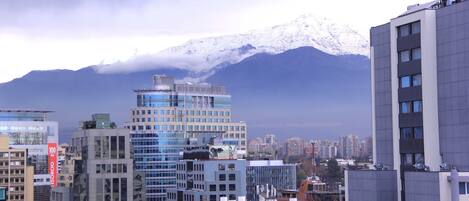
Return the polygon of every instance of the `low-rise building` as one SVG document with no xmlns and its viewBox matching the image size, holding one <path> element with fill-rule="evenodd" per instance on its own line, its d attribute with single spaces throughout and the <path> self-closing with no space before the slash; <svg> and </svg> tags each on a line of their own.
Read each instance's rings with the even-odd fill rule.
<svg viewBox="0 0 469 201">
<path fill-rule="evenodd" d="M 246 201 L 246 160 L 242 159 L 237 159 L 236 148 L 231 145 L 223 145 L 215 142 L 213 137 L 209 139 L 207 144 L 207 139 L 202 136 L 198 140 L 198 145 L 192 146 L 188 146 L 184 152 L 183 157 L 176 165 L 176 176 L 177 180 L 176 184 L 177 188 L 168 190 L 167 197 L 169 201 L 210 201 L 229 200 Z"/>
<path fill-rule="evenodd" d="M 16 200 L 33 201 L 34 196 L 33 183 L 34 174 L 34 170 L 33 166 L 27 166 L 27 157 L 28 157 L 26 149 L 14 148 L 9 148 L 9 137 L 6 135 L 1 135 L 0 138 L 0 189 L 4 189 L 0 192 L 6 193 L 6 200 Z"/>
<path fill-rule="evenodd" d="M 257 186 L 268 184 L 272 185 L 275 189 L 280 190 L 296 190 L 296 164 L 284 164 L 282 160 L 257 160 L 255 161 L 248 161 L 246 172 L 247 182 L 247 200 L 252 201 L 259 201 L 259 187 Z"/>
</svg>

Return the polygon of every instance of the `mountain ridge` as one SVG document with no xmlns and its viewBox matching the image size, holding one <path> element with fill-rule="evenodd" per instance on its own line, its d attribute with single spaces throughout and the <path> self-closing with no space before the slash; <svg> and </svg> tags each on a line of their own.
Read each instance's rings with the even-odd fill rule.
<svg viewBox="0 0 469 201">
<path fill-rule="evenodd" d="M 345 25 L 336 23 L 326 18 L 310 14 L 308 15 L 303 15 L 294 20 L 284 24 L 278 25 L 263 29 L 250 31 L 245 33 L 226 35 L 189 40 L 181 45 L 168 48 L 156 54 L 150 55 L 137 56 L 122 64 L 103 66 L 97 70 L 101 72 L 137 71 L 144 66 L 172 66 L 197 72 L 208 71 L 217 66 L 225 66 L 231 64 L 237 63 L 248 57 L 261 53 L 278 54 L 289 50 L 307 46 L 311 47 L 332 55 L 359 55 L 368 56 L 369 52 L 369 41 L 355 30 Z"/>
</svg>

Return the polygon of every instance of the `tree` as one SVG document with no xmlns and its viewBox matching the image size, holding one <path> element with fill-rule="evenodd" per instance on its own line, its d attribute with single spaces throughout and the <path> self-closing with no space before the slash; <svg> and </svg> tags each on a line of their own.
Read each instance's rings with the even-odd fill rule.
<svg viewBox="0 0 469 201">
<path fill-rule="evenodd" d="M 307 176 L 305 172 L 302 168 L 297 168 L 296 181 L 297 179 L 297 187 L 301 187 L 300 186 L 303 180 L 304 180 L 308 177 Z"/>
<path fill-rule="evenodd" d="M 341 181 L 342 176 L 342 172 L 340 167 L 335 159 L 332 159 L 327 162 L 327 176 L 326 180 L 330 183 L 335 183 Z"/>
</svg>

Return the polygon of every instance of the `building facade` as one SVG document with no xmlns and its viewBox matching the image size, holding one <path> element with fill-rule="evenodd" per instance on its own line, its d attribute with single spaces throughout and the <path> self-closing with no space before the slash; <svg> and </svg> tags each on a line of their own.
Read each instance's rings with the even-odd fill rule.
<svg viewBox="0 0 469 201">
<path fill-rule="evenodd" d="M 48 149 L 49 145 L 53 146 L 57 146 L 58 140 L 58 123 L 56 122 L 47 120 L 47 115 L 51 111 L 30 110 L 8 109 L 0 109 L 0 134 L 9 136 L 9 143 L 11 148 L 26 149 L 28 154 L 27 160 L 34 168 L 34 200 L 43 201 L 49 200 L 51 185 L 50 162 L 54 162 L 54 171 L 57 171 L 57 161 L 49 161 L 49 154 Z"/>
<path fill-rule="evenodd" d="M 234 145 L 222 145 L 221 135 L 213 134 L 206 134 L 198 138 L 197 143 L 186 147 L 183 155 L 183 159 L 177 162 L 176 167 L 176 172 L 177 184 L 175 189 L 169 189 L 167 199 L 171 201 L 214 201 L 225 200 L 246 201 L 246 160 L 242 159 L 237 159 L 236 149 Z"/>
<path fill-rule="evenodd" d="M 469 1 L 434 1 L 426 4 L 409 6 L 407 11 L 385 24 L 371 28 L 371 41 L 372 92 L 373 116 L 372 122 L 373 132 L 373 154 L 376 170 L 368 171 L 347 171 L 345 180 L 347 184 L 346 193 L 349 201 L 365 201 L 369 200 L 400 201 L 438 200 L 447 201 L 468 200 L 466 185 L 469 168 L 469 133 L 468 92 L 469 52 Z"/>
<path fill-rule="evenodd" d="M 146 192 L 147 200 L 156 201 L 166 201 L 167 189 L 176 188 L 176 163 L 181 157 L 180 153 L 189 142 L 195 140 L 199 135 L 209 133 L 217 133 L 222 135 L 223 143 L 227 145 L 236 145 L 238 155 L 243 158 L 246 154 L 246 147 L 247 131 L 246 124 L 242 122 L 231 122 L 231 96 L 225 91 L 225 87 L 187 83 L 177 85 L 172 77 L 164 76 L 154 76 L 154 86 L 150 89 L 135 90 L 137 98 L 137 106 L 131 109 L 131 122 L 126 125 L 131 131 L 132 144 L 136 170 L 145 173 Z"/>
<path fill-rule="evenodd" d="M 95 114 L 92 121 L 83 122 L 80 130 L 72 135 L 71 151 L 81 158 L 81 160 L 74 160 L 74 177 L 71 192 L 74 200 L 83 200 L 96 201 L 105 200 L 128 201 L 133 200 L 134 179 L 133 168 L 133 160 L 131 159 L 129 129 L 117 129 L 111 122 L 108 114 Z"/>
<path fill-rule="evenodd" d="M 258 201 L 261 189 L 258 187 L 268 184 L 278 190 L 296 190 L 296 165 L 292 164 L 284 164 L 282 160 L 252 160 L 254 161 L 248 161 L 246 172 L 247 182 L 246 190 L 247 188 L 247 200 L 252 201 Z"/>
<path fill-rule="evenodd" d="M 27 164 L 27 150 L 25 149 L 9 148 L 9 136 L 5 135 L 0 135 L 0 191 L 3 195 L 1 196 L 8 200 L 16 200 L 33 201 L 34 196 L 33 183 L 33 167 Z"/>
<path fill-rule="evenodd" d="M 359 137 L 355 135 L 348 135 L 339 138 L 338 154 L 340 158 L 347 159 L 351 159 L 360 156 Z"/>
<path fill-rule="evenodd" d="M 303 156 L 305 152 L 305 140 L 301 138 L 297 137 L 291 137 L 293 138 L 288 138 L 285 144 L 285 150 L 286 156 Z"/>
</svg>

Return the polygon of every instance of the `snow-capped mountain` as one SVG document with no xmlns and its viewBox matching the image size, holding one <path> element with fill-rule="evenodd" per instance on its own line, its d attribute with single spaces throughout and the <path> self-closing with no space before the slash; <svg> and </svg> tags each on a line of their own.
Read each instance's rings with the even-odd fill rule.
<svg viewBox="0 0 469 201">
<path fill-rule="evenodd" d="M 210 70 L 213 67 L 236 63 L 248 57 L 258 53 L 265 53 L 276 54 L 300 47 L 310 46 L 333 55 L 342 55 L 351 54 L 368 56 L 369 51 L 368 46 L 368 40 L 356 31 L 345 25 L 341 25 L 333 22 L 327 18 L 315 16 L 316 15 L 303 15 L 296 19 L 288 23 L 260 30 L 254 30 L 247 33 L 197 39 L 191 40 L 179 46 L 172 47 L 162 51 L 154 55 L 139 56 L 118 65 L 113 65 L 107 66 L 108 70 L 116 71 L 120 67 L 129 68 L 129 64 L 133 68 L 153 68 L 159 66 L 171 66 L 191 70 L 197 72 Z M 106 71 L 106 67 L 100 70 Z"/>
</svg>

